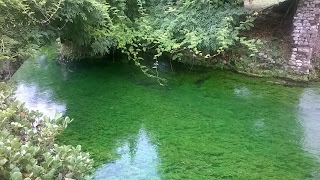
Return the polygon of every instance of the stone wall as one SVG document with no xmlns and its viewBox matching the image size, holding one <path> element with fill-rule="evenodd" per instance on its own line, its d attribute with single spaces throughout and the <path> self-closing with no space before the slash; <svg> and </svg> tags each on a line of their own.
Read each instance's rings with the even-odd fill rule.
<svg viewBox="0 0 320 180">
<path fill-rule="evenodd" d="M 293 36 L 293 43 L 292 54 L 289 63 L 290 67 L 294 70 L 295 73 L 300 74 L 309 74 L 313 69 L 311 60 L 319 37 L 319 27 L 320 19 L 319 21 L 320 11 L 320 0 L 300 0 L 297 9 L 297 11 L 294 17 L 292 38 Z"/>
</svg>

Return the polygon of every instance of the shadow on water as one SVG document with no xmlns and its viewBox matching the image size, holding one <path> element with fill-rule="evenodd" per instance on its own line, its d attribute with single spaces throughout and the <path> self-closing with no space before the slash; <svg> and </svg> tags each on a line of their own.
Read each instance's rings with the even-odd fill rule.
<svg viewBox="0 0 320 180">
<path fill-rule="evenodd" d="M 271 84 L 259 79 L 249 78 L 226 71 L 217 71 L 201 73 L 190 73 L 176 72 L 173 77 L 168 77 L 169 82 L 167 87 L 161 87 L 151 81 L 137 68 L 126 65 L 81 65 L 71 68 L 40 58 L 26 62 L 13 78 L 17 85 L 16 96 L 30 108 L 47 110 L 43 113 L 50 113 L 54 111 L 62 112 L 75 119 L 58 139 L 57 143 L 76 145 L 80 144 L 84 150 L 89 152 L 95 161 L 95 166 L 99 168 L 95 174 L 95 179 L 238 179 L 286 179 L 295 180 L 315 178 L 314 172 L 319 170 L 319 164 L 316 160 L 319 154 L 319 92 L 319 88 L 285 87 Z"/>
</svg>

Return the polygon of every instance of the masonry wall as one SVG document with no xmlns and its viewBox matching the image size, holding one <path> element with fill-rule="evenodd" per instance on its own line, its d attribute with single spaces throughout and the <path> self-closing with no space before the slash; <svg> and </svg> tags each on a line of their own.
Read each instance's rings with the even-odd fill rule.
<svg viewBox="0 0 320 180">
<path fill-rule="evenodd" d="M 292 32 L 293 42 L 292 54 L 289 63 L 292 70 L 294 70 L 298 74 L 308 74 L 312 71 L 313 67 L 311 61 L 317 41 L 319 37 L 319 27 L 320 19 L 319 21 L 320 13 L 320 0 L 300 0 L 298 6 L 296 14 L 294 18 L 293 27 L 293 34 Z"/>
</svg>

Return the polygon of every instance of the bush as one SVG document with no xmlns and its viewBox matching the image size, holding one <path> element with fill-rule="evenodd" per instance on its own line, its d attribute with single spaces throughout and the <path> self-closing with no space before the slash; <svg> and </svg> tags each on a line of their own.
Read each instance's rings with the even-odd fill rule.
<svg viewBox="0 0 320 180">
<path fill-rule="evenodd" d="M 68 179 L 66 180 L 77 179 L 90 179 L 89 175 L 93 169 L 93 160 L 91 160 L 89 154 L 81 151 L 81 146 L 74 147 L 65 145 L 60 146 L 54 143 L 54 138 L 65 129 L 73 120 L 67 117 L 63 118 L 61 114 L 56 114 L 55 118 L 51 119 L 38 112 L 28 110 L 23 103 L 14 100 L 13 95 L 13 88 L 3 82 L 0 85 L 0 179 L 5 180 L 20 180 L 24 179 L 29 180 L 33 179 L 37 180 Z"/>
</svg>

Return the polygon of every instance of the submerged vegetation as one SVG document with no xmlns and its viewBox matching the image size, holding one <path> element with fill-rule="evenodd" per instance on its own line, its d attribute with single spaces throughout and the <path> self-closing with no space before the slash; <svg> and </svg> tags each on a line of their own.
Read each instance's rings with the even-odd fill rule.
<svg viewBox="0 0 320 180">
<path fill-rule="evenodd" d="M 304 88 L 298 87 L 286 87 L 272 84 L 263 79 L 248 77 L 226 71 L 196 68 L 192 72 L 176 69 L 174 75 L 164 77 L 168 79 L 167 86 L 159 86 L 154 80 L 144 76 L 134 65 L 114 63 L 104 64 L 81 62 L 68 70 L 54 62 L 42 63 L 43 59 L 32 59 L 24 64 L 18 72 L 12 79 L 25 87 L 24 92 L 30 92 L 30 96 L 27 101 L 37 104 L 32 96 L 35 92 L 42 100 L 42 94 L 47 92 L 51 94 L 50 99 L 57 103 L 66 105 L 66 115 L 75 119 L 57 139 L 57 144 L 81 145 L 84 151 L 89 152 L 95 163 L 94 167 L 102 167 L 102 176 L 106 179 L 146 179 L 150 180 L 169 179 L 237 179 L 241 180 L 256 179 L 285 179 L 296 180 L 319 179 L 314 172 L 320 172 L 319 164 L 314 156 L 319 157 L 319 154 L 310 154 L 302 143 L 306 141 L 309 126 L 305 128 L 303 124 L 313 122 L 318 122 L 319 112 L 317 103 L 312 103 L 314 99 L 320 99 L 319 89 L 316 89 L 317 95 L 310 96 L 304 92 Z M 312 133 L 309 135 L 316 139 L 319 133 Z M 31 91 L 35 86 L 37 91 Z M 314 115 L 309 111 L 313 109 Z M 303 100 L 305 104 L 301 107 Z M 48 105 L 53 103 L 48 101 Z"/>
</svg>

